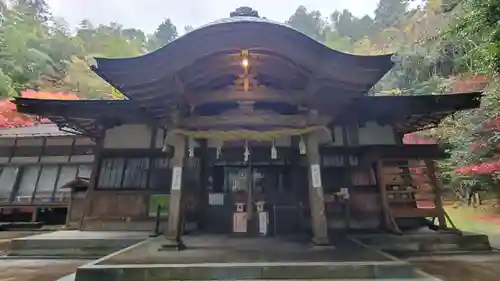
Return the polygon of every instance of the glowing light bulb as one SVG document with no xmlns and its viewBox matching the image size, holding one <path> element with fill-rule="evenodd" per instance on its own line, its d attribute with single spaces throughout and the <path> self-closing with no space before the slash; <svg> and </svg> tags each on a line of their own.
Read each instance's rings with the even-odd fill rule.
<svg viewBox="0 0 500 281">
<path fill-rule="evenodd" d="M 243 58 L 241 63 L 244 68 L 247 68 L 249 66 L 249 62 L 247 58 Z"/>
</svg>

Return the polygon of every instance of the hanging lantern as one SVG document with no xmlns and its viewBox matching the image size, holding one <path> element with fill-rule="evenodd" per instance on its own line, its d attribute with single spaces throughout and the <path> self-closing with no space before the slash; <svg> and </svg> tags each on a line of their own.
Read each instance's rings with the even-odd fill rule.
<svg viewBox="0 0 500 281">
<path fill-rule="evenodd" d="M 299 145 L 300 155 L 305 155 L 306 153 L 306 145 L 304 141 L 302 136 L 300 136 L 300 140 Z"/>
<path fill-rule="evenodd" d="M 248 146 L 248 141 L 246 141 L 245 144 L 244 160 L 244 162 L 248 162 L 250 154 L 250 152 Z"/>
<path fill-rule="evenodd" d="M 216 159 L 218 160 L 220 157 L 221 151 L 221 147 L 219 144 L 216 149 Z"/>
<path fill-rule="evenodd" d="M 271 152 L 271 159 L 277 159 L 278 157 L 278 155 L 277 150 L 275 146 L 275 144 L 274 140 L 272 145 Z"/>
</svg>

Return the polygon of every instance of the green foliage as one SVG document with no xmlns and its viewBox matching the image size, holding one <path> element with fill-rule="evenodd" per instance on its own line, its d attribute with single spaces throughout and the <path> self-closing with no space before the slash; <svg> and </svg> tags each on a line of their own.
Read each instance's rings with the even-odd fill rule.
<svg viewBox="0 0 500 281">
<path fill-rule="evenodd" d="M 177 29 L 170 19 L 166 19 L 163 23 L 160 24 L 156 30 L 151 38 L 149 39 L 147 47 L 148 51 L 153 51 L 158 49 L 164 46 L 178 37 Z"/>
<path fill-rule="evenodd" d="M 496 73 L 500 72 L 500 1 L 496 0 L 464 0 L 462 6 L 464 11 L 461 17 L 457 19 L 454 26 L 446 36 L 451 40 L 455 39 L 461 41 L 472 40 L 478 43 L 466 55 L 470 57 L 479 58 L 481 62 L 475 72 L 486 74 Z"/>
<path fill-rule="evenodd" d="M 303 6 L 299 6 L 293 15 L 289 19 L 286 23 L 292 27 L 315 39 L 319 41 L 324 41 L 325 37 L 325 32 L 326 22 L 319 11 L 314 11 L 308 12 L 307 8 Z"/>
<path fill-rule="evenodd" d="M 378 29 L 381 30 L 388 28 L 394 25 L 406 12 L 408 8 L 409 2 L 408 0 L 380 0 L 378 6 L 375 11 L 375 24 Z"/>
<path fill-rule="evenodd" d="M 149 40 L 144 32 L 138 29 L 126 28 L 117 23 L 94 26 L 89 20 L 83 20 L 80 24 L 75 33 L 71 33 L 67 23 L 62 19 L 52 17 L 45 1 L 41 0 L 15 0 L 9 10 L 6 5 L 0 5 L 1 18 L 0 23 L 0 97 L 13 96 L 25 89 L 36 89 L 49 92 L 69 91 L 77 93 L 80 97 L 97 99 L 102 98 L 120 98 L 109 85 L 88 69 L 91 62 L 90 56 L 113 57 L 131 57 L 146 53 L 148 48 L 155 49 L 160 47 L 174 39 L 178 36 L 175 25 L 168 19 L 163 22 Z"/>
<path fill-rule="evenodd" d="M 453 182 L 460 182 L 464 179 L 475 179 L 498 194 L 499 178 L 497 173 L 482 175 L 462 175 L 455 172 L 456 167 L 475 165 L 486 163 L 497 162 L 500 151 L 500 131 L 497 126 L 491 127 L 491 123 L 500 117 L 500 85 L 497 78 L 500 70 L 500 0 L 465 0 L 459 6 L 460 12 L 446 30 L 437 37 L 437 41 L 446 42 L 448 48 L 453 55 L 451 61 L 454 65 L 454 72 L 463 75 L 468 79 L 480 76 L 489 77 L 490 83 L 482 99 L 480 108 L 469 112 L 456 114 L 453 118 L 449 118 L 431 133 L 449 144 L 450 158 L 441 163 L 444 174 Z M 445 9 L 457 5 L 457 1 L 446 1 L 443 5 Z M 456 52 L 456 46 L 460 46 L 461 50 Z"/>
<path fill-rule="evenodd" d="M 375 31 L 374 20 L 370 16 L 366 15 L 361 18 L 355 17 L 351 12 L 347 10 L 343 10 L 342 12 L 336 11 L 330 16 L 333 28 L 337 31 L 340 36 L 344 37 L 348 37 L 354 40 L 358 40 L 365 37 L 369 36 Z"/>
</svg>

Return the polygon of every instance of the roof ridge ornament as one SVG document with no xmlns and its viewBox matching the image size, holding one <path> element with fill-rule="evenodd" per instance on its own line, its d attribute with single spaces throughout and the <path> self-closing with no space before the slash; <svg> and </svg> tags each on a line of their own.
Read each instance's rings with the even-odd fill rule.
<svg viewBox="0 0 500 281">
<path fill-rule="evenodd" d="M 246 6 L 242 6 L 235 9 L 236 10 L 230 13 L 230 17 L 251 17 L 260 18 L 258 11 L 257 11 L 250 7 Z"/>
</svg>

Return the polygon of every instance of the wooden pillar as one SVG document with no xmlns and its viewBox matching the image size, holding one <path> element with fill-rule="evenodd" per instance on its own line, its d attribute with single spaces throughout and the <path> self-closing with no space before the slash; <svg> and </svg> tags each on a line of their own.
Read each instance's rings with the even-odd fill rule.
<svg viewBox="0 0 500 281">
<path fill-rule="evenodd" d="M 209 172 L 208 161 L 208 143 L 206 139 L 201 139 L 203 140 L 199 140 L 199 147 L 200 151 L 199 156 L 200 172 L 199 177 L 199 199 L 200 201 L 198 205 L 199 207 L 197 211 L 198 222 L 200 229 L 204 229 L 206 227 L 206 223 L 207 219 L 206 212 L 208 208 L 208 197 L 209 197 L 207 188 L 208 182 L 208 177 L 210 176 Z"/>
<path fill-rule="evenodd" d="M 73 206 L 74 194 L 74 190 L 72 186 L 70 189 L 70 194 L 69 199 L 66 216 L 65 222 L 65 226 L 68 227 L 70 226 L 71 215 Z"/>
<path fill-rule="evenodd" d="M 93 194 L 96 188 L 97 187 L 101 163 L 101 157 L 104 146 L 105 133 L 103 132 L 96 140 L 96 146 L 94 150 L 94 160 L 92 165 L 91 174 L 89 181 L 89 185 L 84 197 L 83 208 L 81 214 L 79 229 L 82 230 L 85 228 L 85 217 L 90 216 L 92 204 Z M 70 210 L 67 211 L 70 212 Z"/>
<path fill-rule="evenodd" d="M 177 245 L 177 239 L 181 236 L 182 226 L 181 228 L 183 206 L 182 205 L 182 199 L 183 171 L 185 164 L 185 160 L 187 145 L 187 141 L 185 137 L 181 136 L 176 136 L 174 143 L 174 155 L 171 161 L 172 165 L 172 175 L 170 196 L 169 203 L 168 224 L 165 233 L 165 238 L 170 242 Z"/>
<path fill-rule="evenodd" d="M 377 159 L 376 165 L 378 178 L 378 182 L 380 193 L 381 205 L 383 213 L 384 222 L 386 229 L 391 231 L 397 234 L 401 234 L 401 231 L 398 226 L 392 214 L 391 208 L 388 201 L 386 185 L 384 174 L 383 165 L 383 160 Z"/>
<path fill-rule="evenodd" d="M 309 202 L 311 214 L 313 237 L 313 242 L 317 245 L 329 245 L 327 221 L 325 209 L 324 194 L 323 188 L 321 180 L 320 156 L 318 147 L 319 145 L 318 139 L 316 134 L 312 133 L 307 135 L 306 139 L 308 164 L 309 164 L 308 170 L 309 184 Z"/>
<path fill-rule="evenodd" d="M 437 209 L 439 226 L 442 228 L 446 228 L 447 226 L 445 215 L 445 213 L 442 202 L 442 195 L 440 185 L 438 180 L 436 176 L 436 172 L 435 165 L 433 160 L 425 160 L 425 164 L 427 169 L 427 173 L 434 192 L 434 198 L 435 208 Z"/>
<path fill-rule="evenodd" d="M 378 159 L 376 163 L 376 168 L 378 176 L 378 181 L 381 203 L 382 210 L 384 223 L 387 229 L 391 229 L 390 207 L 388 202 L 386 186 L 383 170 L 383 161 L 379 159 Z"/>
<path fill-rule="evenodd" d="M 38 218 L 38 209 L 39 208 L 35 207 L 33 209 L 31 221 L 32 222 L 34 223 L 37 222 Z"/>
</svg>

